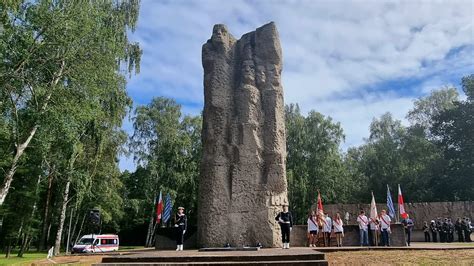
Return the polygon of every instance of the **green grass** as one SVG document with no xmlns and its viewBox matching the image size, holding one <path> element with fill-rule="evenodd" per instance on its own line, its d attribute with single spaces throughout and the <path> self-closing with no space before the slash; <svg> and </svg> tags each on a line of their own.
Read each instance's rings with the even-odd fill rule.
<svg viewBox="0 0 474 266">
<path fill-rule="evenodd" d="M 47 253 L 45 252 L 34 252 L 26 253 L 21 257 L 17 257 L 17 251 L 12 251 L 10 258 L 5 258 L 5 253 L 0 253 L 0 265 L 28 265 L 32 262 L 36 260 L 42 259 L 46 259 Z"/>
</svg>

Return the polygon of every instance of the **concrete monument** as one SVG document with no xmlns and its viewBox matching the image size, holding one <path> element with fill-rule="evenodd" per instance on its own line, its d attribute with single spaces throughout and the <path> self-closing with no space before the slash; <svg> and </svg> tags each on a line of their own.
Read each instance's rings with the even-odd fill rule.
<svg viewBox="0 0 474 266">
<path fill-rule="evenodd" d="M 277 29 L 272 22 L 242 36 L 240 40 L 236 40 L 229 32 L 225 25 L 219 24 L 214 26 L 212 36 L 202 47 L 202 62 L 204 70 L 204 94 L 205 98 L 202 137 L 203 150 L 199 191 L 198 228 L 198 244 L 202 247 L 221 247 L 228 242 L 233 246 L 253 245 L 260 243 L 267 247 L 281 245 L 281 238 L 278 224 L 274 219 L 276 215 L 288 201 L 285 164 L 286 148 L 283 91 L 281 83 L 282 55 Z"/>
</svg>

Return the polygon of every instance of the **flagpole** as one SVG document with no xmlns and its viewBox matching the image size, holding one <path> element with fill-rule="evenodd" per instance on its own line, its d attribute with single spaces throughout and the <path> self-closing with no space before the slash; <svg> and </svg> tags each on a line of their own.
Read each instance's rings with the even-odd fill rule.
<svg viewBox="0 0 474 266">
<path fill-rule="evenodd" d="M 400 221 L 399 219 L 400 215 L 400 204 L 399 199 L 400 185 L 398 184 L 397 199 L 398 206 L 397 210 L 398 208 L 397 217 L 397 223 L 401 222 Z"/>
</svg>

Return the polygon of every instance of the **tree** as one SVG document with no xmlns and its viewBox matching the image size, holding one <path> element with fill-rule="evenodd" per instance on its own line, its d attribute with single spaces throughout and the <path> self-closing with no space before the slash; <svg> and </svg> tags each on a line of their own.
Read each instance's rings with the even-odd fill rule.
<svg viewBox="0 0 474 266">
<path fill-rule="evenodd" d="M 95 103 L 100 103 L 100 96 L 107 95 L 118 97 L 125 95 L 125 74 L 138 69 L 141 51 L 137 44 L 129 42 L 127 35 L 129 30 L 134 31 L 138 15 L 139 1 L 103 1 L 99 2 L 77 1 L 53 1 L 43 0 L 31 2 L 26 0 L 0 4 L 1 15 L 0 52 L 3 59 L 0 65 L 0 86 L 5 89 L 0 95 L 4 108 L 5 118 L 12 135 L 13 152 L 9 153 L 9 166 L 0 189 L 0 206 L 4 203 L 19 163 L 27 148 L 39 129 L 48 121 L 49 117 L 46 113 L 58 106 L 73 99 L 75 108 L 87 107 L 90 103 L 83 100 L 95 95 Z M 120 108 L 113 105 L 109 108 Z"/>
<path fill-rule="evenodd" d="M 446 166 L 443 172 L 438 173 L 436 181 L 433 185 L 436 193 L 441 199 L 450 200 L 470 200 L 474 199 L 474 180 L 473 176 L 474 170 L 474 75 L 470 75 L 462 78 L 462 88 L 467 97 L 466 101 L 456 102 L 454 108 L 445 110 L 435 117 L 431 130 L 435 138 L 435 143 L 442 149 L 444 157 L 446 161 Z"/>
<path fill-rule="evenodd" d="M 291 104 L 285 108 L 287 139 L 287 175 L 289 187 L 288 189 L 290 204 L 297 217 L 299 222 L 303 222 L 311 205 L 315 202 L 318 188 L 322 193 L 322 197 L 326 202 L 347 201 L 351 184 L 345 171 L 341 155 L 339 151 L 339 146 L 344 137 L 343 131 L 339 123 L 334 123 L 330 117 L 326 117 L 319 113 L 312 111 L 305 117 L 300 113 L 299 106 Z"/>
</svg>

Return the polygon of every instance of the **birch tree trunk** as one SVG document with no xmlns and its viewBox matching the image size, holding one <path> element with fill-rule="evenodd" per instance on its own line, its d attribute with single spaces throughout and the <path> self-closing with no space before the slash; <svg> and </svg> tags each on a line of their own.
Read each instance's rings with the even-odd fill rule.
<svg viewBox="0 0 474 266">
<path fill-rule="evenodd" d="M 53 173 L 48 176 L 48 186 L 44 215 L 43 224 L 41 236 L 38 247 L 38 251 L 41 251 L 45 249 L 45 243 L 47 238 L 49 222 L 49 207 L 51 199 L 52 189 L 52 184 L 54 177 Z"/>
<path fill-rule="evenodd" d="M 55 242 L 54 250 L 54 254 L 55 256 L 59 254 L 60 250 L 62 236 L 62 232 L 64 227 L 64 223 L 66 215 L 66 212 L 68 200 L 69 191 L 70 183 L 72 183 L 68 180 L 66 184 L 63 196 L 63 202 L 62 204 L 60 217 L 58 229 Z"/>
</svg>

